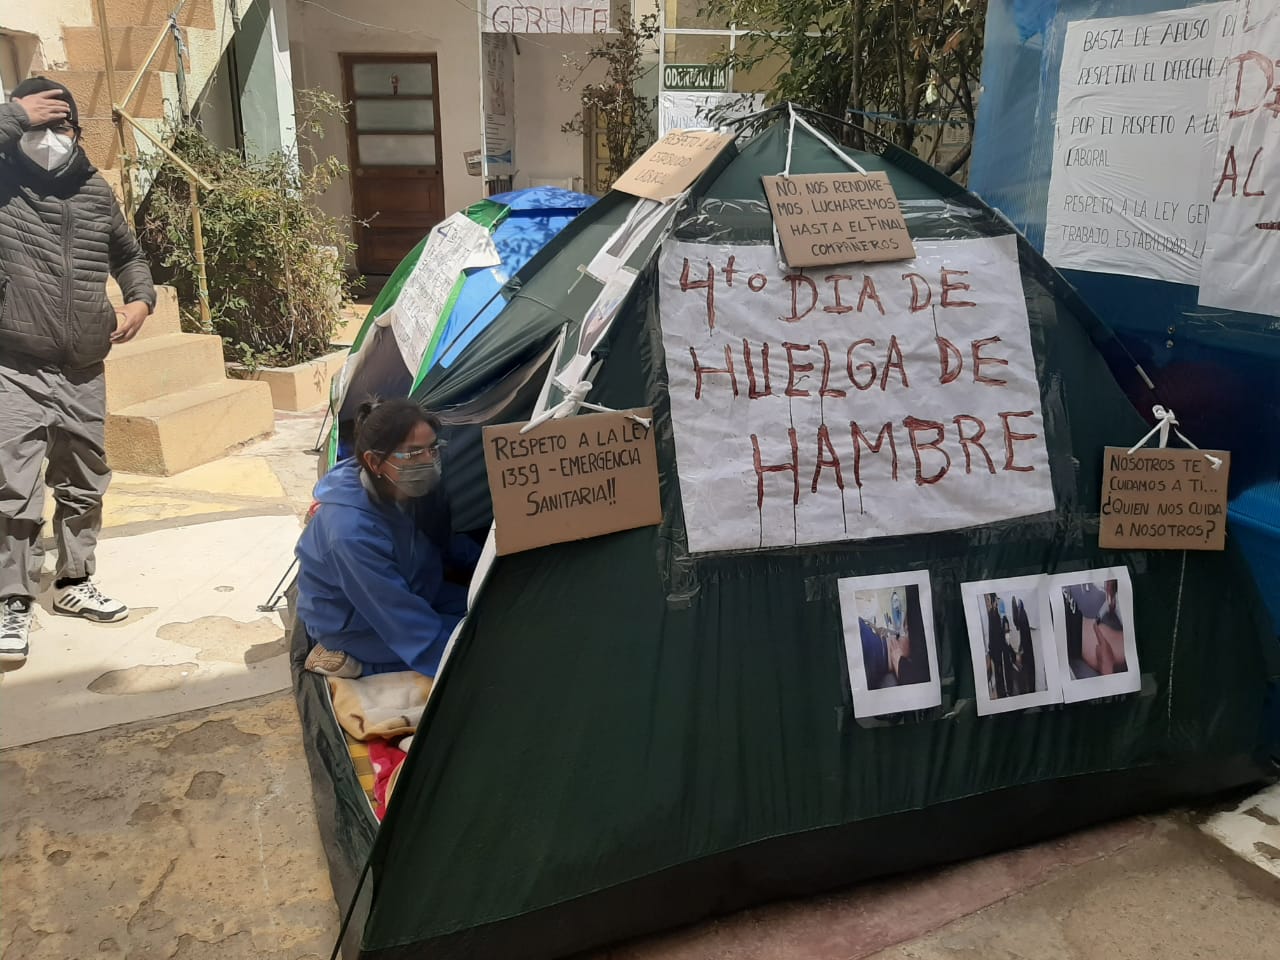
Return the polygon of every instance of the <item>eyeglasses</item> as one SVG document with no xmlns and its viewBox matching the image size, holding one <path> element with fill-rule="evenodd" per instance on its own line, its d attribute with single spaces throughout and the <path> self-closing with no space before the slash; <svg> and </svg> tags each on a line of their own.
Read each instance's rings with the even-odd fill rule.
<svg viewBox="0 0 1280 960">
<path fill-rule="evenodd" d="M 429 454 L 432 460 L 439 455 L 440 450 L 447 445 L 447 441 L 439 439 L 427 446 L 412 448 L 405 451 L 393 451 L 386 454 L 386 458 L 402 462 L 418 460 L 425 454 Z"/>
</svg>

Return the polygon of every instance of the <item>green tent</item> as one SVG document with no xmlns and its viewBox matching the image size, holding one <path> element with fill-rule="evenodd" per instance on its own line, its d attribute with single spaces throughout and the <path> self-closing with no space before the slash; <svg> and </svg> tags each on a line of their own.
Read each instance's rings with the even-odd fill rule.
<svg viewBox="0 0 1280 960">
<path fill-rule="evenodd" d="M 351 346 L 348 366 L 367 349 L 367 342 L 377 329 L 377 320 L 385 315 L 397 302 L 406 283 L 418 267 L 423 253 L 434 235 L 434 231 L 423 238 L 399 263 L 373 302 Z M 436 357 L 439 338 L 446 326 L 446 322 L 467 278 L 460 271 L 454 279 L 432 337 L 427 344 L 416 370 L 398 369 L 405 362 L 390 350 L 390 356 L 397 362 L 388 364 L 389 369 L 375 375 L 375 381 L 408 379 L 410 389 L 419 385 Z M 491 234 L 506 218 L 510 211 L 508 205 L 490 200 L 481 200 L 464 209 L 457 216 L 467 219 Z"/>
<path fill-rule="evenodd" d="M 1236 551 L 1106 551 L 1097 547 L 1103 445 L 1133 443 L 1148 430 L 1115 378 L 1133 376 L 1118 345 L 1039 255 L 978 199 L 897 149 L 849 155 L 861 168 L 888 172 L 923 264 L 940 241 L 978 244 L 1009 256 L 1041 420 L 989 422 L 991 474 L 959 475 L 976 517 L 995 516 L 1032 483 L 1016 462 L 1042 423 L 1041 497 L 1051 477 L 1052 510 L 972 525 L 929 519 L 929 509 L 886 513 L 881 534 L 856 539 L 799 521 L 811 495 L 833 496 L 835 445 L 816 472 L 807 399 L 793 408 L 808 460 L 795 474 L 795 542 L 780 545 L 764 514 L 793 483 L 786 471 L 760 474 L 760 502 L 737 518 L 721 505 L 738 495 L 732 478 L 713 482 L 715 457 L 700 464 L 684 352 L 670 350 L 687 301 L 676 296 L 679 259 L 724 268 L 726 249 L 767 264 L 774 236 L 760 176 L 845 171 L 849 163 L 817 129 L 780 121 L 738 152 L 731 146 L 694 186 L 659 250 L 636 253 L 637 281 L 602 344 L 591 400 L 614 409 L 653 406 L 661 482 L 662 524 L 502 557 L 492 564 L 439 678 L 381 829 L 369 815 L 319 679 L 301 672 L 306 637 L 294 637 L 295 680 L 336 898 L 353 909 L 343 951 L 364 958 L 551 958 L 777 898 L 982 854 L 1271 776 L 1259 724 L 1267 680 L 1280 672 L 1253 581 Z M 503 313 L 450 369 L 429 372 L 414 395 L 433 410 L 460 411 L 445 470 L 454 513 L 481 530 L 489 521 L 478 425 L 530 417 L 562 328 L 572 341 L 601 285 L 582 273 L 638 202 L 615 192 L 585 213 L 514 278 Z M 968 584 L 1008 578 L 1123 569 L 1138 652 L 1127 691 L 999 713 L 991 677 L 977 675 Z M 853 671 L 843 583 L 900 572 L 928 576 L 934 703 L 864 717 L 872 669 Z M 927 386 L 916 366 L 870 361 L 885 383 L 863 380 L 851 346 L 847 378 L 820 384 L 826 402 L 884 403 L 908 367 L 918 390 Z M 915 421 L 898 438 L 893 491 L 929 491 L 937 450 Z M 795 342 L 775 349 L 774 394 L 817 394 L 822 368 L 805 371 Z M 979 299 L 981 264 L 939 277 L 952 307 Z M 832 318 L 877 324 L 879 313 L 842 311 L 862 293 L 855 279 L 842 304 L 821 291 Z M 718 285 L 720 330 L 753 318 L 731 306 L 749 293 Z M 1075 623 L 1105 624 L 1104 602 L 1081 615 L 1065 586 L 1055 594 Z M 728 397 L 730 378 L 703 356 L 704 396 Z M 843 503 L 856 503 L 849 452 L 845 427 Z M 1015 384 L 1016 364 L 996 364 L 983 382 Z M 887 605 L 865 615 L 873 634 L 897 616 Z M 943 322 L 913 301 L 901 322 Z M 964 364 L 996 355 L 965 341 Z M 737 366 L 733 403 L 748 391 L 746 368 Z M 962 442 L 947 457 L 957 470 L 973 451 Z M 861 266 L 813 270 L 813 276 L 863 274 Z M 761 539 L 754 549 L 731 545 L 744 531 Z M 760 267 L 750 290 L 781 277 Z M 1061 630 L 1062 607 L 1037 629 Z M 756 315 L 773 324 L 782 311 L 762 305 Z"/>
</svg>

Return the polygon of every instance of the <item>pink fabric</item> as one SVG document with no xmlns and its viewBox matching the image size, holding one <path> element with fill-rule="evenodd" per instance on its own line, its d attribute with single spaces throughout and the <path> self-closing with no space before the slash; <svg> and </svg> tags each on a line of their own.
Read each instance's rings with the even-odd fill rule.
<svg viewBox="0 0 1280 960">
<path fill-rule="evenodd" d="M 387 800 L 387 786 L 393 774 L 406 757 L 406 753 L 384 739 L 370 739 L 368 743 L 370 761 L 375 774 L 374 795 L 376 803 L 375 814 L 380 822 L 385 816 Z"/>
</svg>

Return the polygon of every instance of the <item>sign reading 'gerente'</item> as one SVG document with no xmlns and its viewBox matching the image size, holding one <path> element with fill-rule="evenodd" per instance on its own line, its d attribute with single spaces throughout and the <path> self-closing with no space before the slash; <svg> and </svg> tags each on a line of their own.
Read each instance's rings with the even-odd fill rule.
<svg viewBox="0 0 1280 960">
<path fill-rule="evenodd" d="M 1158 448 L 1136 450 L 1131 454 L 1122 447 L 1105 447 L 1104 456 L 1099 546 L 1110 549 L 1225 550 L 1225 525 L 1230 454 L 1225 451 Z M 1221 462 L 1216 469 L 1209 457 Z"/>
<path fill-rule="evenodd" d="M 652 411 L 647 408 L 630 411 L 585 415 L 547 422 L 522 435 L 520 422 L 483 428 L 486 467 L 494 510 L 496 546 L 499 555 L 660 523 L 661 519 L 656 451 L 652 428 L 641 421 L 652 422 Z"/>
</svg>

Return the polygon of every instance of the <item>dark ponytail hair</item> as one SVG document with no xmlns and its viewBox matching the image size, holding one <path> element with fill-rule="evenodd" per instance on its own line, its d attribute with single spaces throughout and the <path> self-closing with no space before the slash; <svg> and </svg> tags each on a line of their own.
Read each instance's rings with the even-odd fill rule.
<svg viewBox="0 0 1280 960">
<path fill-rule="evenodd" d="M 355 457 L 362 467 L 366 466 L 365 453 L 373 452 L 380 460 L 402 443 L 418 423 L 427 423 L 438 435 L 442 428 L 440 418 L 411 399 L 398 398 L 387 400 L 374 399 L 359 405 L 355 421 Z"/>
</svg>

